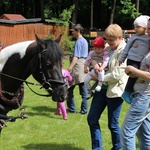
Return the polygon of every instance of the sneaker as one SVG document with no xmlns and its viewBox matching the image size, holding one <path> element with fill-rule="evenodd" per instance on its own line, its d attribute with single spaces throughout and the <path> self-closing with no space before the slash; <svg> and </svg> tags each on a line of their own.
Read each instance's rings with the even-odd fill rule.
<svg viewBox="0 0 150 150">
<path fill-rule="evenodd" d="M 101 88 L 100 84 L 99 86 L 98 84 L 95 89 L 95 91 L 100 92 Z"/>
<path fill-rule="evenodd" d="M 62 115 L 62 112 L 58 111 L 57 112 L 56 110 L 55 115 Z"/>
<path fill-rule="evenodd" d="M 132 93 L 130 92 L 124 91 L 121 97 L 123 97 L 121 98 L 129 104 L 131 104 L 132 100 Z"/>
<path fill-rule="evenodd" d="M 76 111 L 72 111 L 67 109 L 67 113 L 76 113 Z"/>
<path fill-rule="evenodd" d="M 87 114 L 87 111 L 80 111 L 80 114 L 85 115 L 83 114 Z"/>
</svg>

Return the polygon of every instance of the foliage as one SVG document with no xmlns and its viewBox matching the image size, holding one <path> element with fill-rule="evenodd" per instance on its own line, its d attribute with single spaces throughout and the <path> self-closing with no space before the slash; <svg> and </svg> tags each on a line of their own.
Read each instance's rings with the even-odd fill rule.
<svg viewBox="0 0 150 150">
<path fill-rule="evenodd" d="M 89 29 L 91 21 L 90 22 L 91 16 L 91 1 L 87 0 L 82 1 L 76 0 L 71 1 L 69 0 L 63 0 L 63 2 L 60 0 L 45 0 L 41 1 L 31 0 L 23 0 L 25 1 L 17 0 L 0 0 L 0 15 L 3 15 L 4 13 L 11 14 L 20 14 L 24 16 L 24 17 L 28 19 L 33 18 L 42 18 L 43 12 L 44 14 L 44 18 L 50 19 L 55 17 L 63 20 L 63 16 L 59 17 L 63 10 L 69 11 L 67 9 L 78 1 L 78 6 L 74 16 L 76 16 L 76 22 L 73 23 L 78 23 L 82 24 L 83 27 Z M 129 28 L 130 29 L 131 29 L 133 20 L 136 16 L 136 4 L 137 0 L 116 0 L 116 8 L 114 16 L 114 23 L 118 23 L 120 25 L 125 29 Z M 93 23 L 93 27 L 97 29 L 101 29 L 104 30 L 109 24 L 109 22 L 111 14 L 111 7 L 114 0 L 110 1 L 111 0 L 94 0 L 96 1 L 92 1 L 95 3 L 94 8 Z M 139 13 L 141 14 L 150 15 L 149 7 L 150 5 L 150 1 L 148 0 L 141 0 L 140 2 Z M 70 17 L 68 13 L 68 20 L 69 18 Z M 66 14 L 66 12 L 63 13 Z M 40 3 L 43 2 L 42 4 Z M 98 4 L 100 5 L 95 5 Z"/>
<path fill-rule="evenodd" d="M 70 20 L 75 6 L 73 5 L 68 9 L 64 9 L 63 11 L 59 16 L 59 18 L 51 18 L 56 21 L 56 25 L 61 26 L 63 37 L 61 42 L 61 46 L 63 50 L 68 51 L 73 51 L 74 41 L 72 41 L 72 37 L 68 35 L 68 32 L 66 31 L 66 27 L 69 27 L 70 23 L 71 25 L 72 23 Z"/>
<path fill-rule="evenodd" d="M 73 4 L 72 7 L 71 5 L 69 9 L 64 9 L 63 11 L 59 16 L 59 18 L 53 18 L 51 19 L 56 21 L 56 25 L 59 25 L 57 26 L 61 25 L 65 27 L 69 25 L 69 23 L 72 23 L 70 20 L 72 16 L 73 11 L 75 7 Z M 63 32 L 65 29 L 64 27 Z"/>
<path fill-rule="evenodd" d="M 131 0 L 120 0 L 121 6 L 120 7 L 122 8 L 119 13 L 121 14 L 130 15 L 132 19 L 134 19 L 141 14 L 137 12 L 135 4 L 132 3 Z"/>
<path fill-rule="evenodd" d="M 71 36 L 66 35 L 65 31 L 64 34 L 64 36 L 61 43 L 61 46 L 64 51 L 67 51 L 72 52 L 74 47 L 75 42 L 73 41 Z"/>
</svg>

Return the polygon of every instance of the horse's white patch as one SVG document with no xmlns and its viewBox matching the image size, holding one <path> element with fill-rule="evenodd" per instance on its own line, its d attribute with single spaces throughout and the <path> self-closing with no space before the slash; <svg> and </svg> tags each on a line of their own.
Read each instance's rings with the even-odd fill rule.
<svg viewBox="0 0 150 150">
<path fill-rule="evenodd" d="M 22 59 L 25 55 L 26 50 L 29 45 L 33 42 L 35 41 L 26 41 L 24 42 L 20 42 L 9 46 L 0 51 L 0 72 L 1 72 L 3 68 L 9 57 L 13 55 L 14 54 L 20 54 L 20 58 Z"/>
</svg>

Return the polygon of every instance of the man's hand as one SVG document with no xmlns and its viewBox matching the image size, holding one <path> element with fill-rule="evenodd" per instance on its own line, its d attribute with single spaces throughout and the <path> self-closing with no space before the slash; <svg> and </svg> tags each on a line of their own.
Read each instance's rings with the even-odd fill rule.
<svg viewBox="0 0 150 150">
<path fill-rule="evenodd" d="M 84 65 L 84 73 L 87 74 L 88 73 L 88 69 L 86 65 Z"/>
</svg>

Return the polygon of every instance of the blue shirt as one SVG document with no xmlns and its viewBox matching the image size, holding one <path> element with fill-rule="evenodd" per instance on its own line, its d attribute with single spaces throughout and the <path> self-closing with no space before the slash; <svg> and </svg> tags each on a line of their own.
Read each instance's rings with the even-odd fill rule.
<svg viewBox="0 0 150 150">
<path fill-rule="evenodd" d="M 78 38 L 75 44 L 73 56 L 75 56 L 79 58 L 86 58 L 88 55 L 88 44 L 86 39 L 82 37 L 81 37 L 79 38 Z"/>
</svg>

